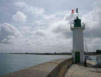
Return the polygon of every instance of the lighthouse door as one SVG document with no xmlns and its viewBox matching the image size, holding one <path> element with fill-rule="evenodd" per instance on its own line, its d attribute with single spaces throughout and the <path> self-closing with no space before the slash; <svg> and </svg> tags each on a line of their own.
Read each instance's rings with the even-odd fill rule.
<svg viewBox="0 0 101 77">
<path fill-rule="evenodd" d="M 75 52 L 75 63 L 80 63 L 80 52 Z"/>
</svg>

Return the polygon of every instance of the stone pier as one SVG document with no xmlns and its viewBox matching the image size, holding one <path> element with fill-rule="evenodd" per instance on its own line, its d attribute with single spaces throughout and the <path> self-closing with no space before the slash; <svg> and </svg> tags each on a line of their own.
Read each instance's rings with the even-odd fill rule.
<svg viewBox="0 0 101 77">
<path fill-rule="evenodd" d="M 2 76 L 3 77 L 64 77 L 65 75 L 65 73 L 72 63 L 72 59 L 71 58 L 69 59 L 60 59 L 48 62 L 44 63 L 34 66 L 31 67 L 26 69 L 21 70 L 16 72 L 10 73 L 6 75 Z"/>
</svg>

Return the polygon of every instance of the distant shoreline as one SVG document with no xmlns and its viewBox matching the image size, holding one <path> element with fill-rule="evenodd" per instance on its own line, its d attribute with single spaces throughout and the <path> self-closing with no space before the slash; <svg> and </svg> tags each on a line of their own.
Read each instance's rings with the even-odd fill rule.
<svg viewBox="0 0 101 77">
<path fill-rule="evenodd" d="M 62 52 L 64 53 L 58 53 L 54 52 L 56 53 L 3 53 L 6 54 L 25 54 L 38 55 L 72 55 L 72 53 L 68 52 L 69 53 Z M 92 56 L 96 56 L 101 55 L 101 53 L 92 52 L 89 52 L 85 53 L 85 55 Z"/>
<path fill-rule="evenodd" d="M 40 55 L 72 55 L 72 53 L 7 53 L 10 54 L 27 54 Z"/>
</svg>

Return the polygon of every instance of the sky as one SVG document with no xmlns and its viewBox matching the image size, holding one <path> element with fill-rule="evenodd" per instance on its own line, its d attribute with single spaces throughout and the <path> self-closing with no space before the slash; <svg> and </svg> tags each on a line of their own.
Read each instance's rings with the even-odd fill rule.
<svg viewBox="0 0 101 77">
<path fill-rule="evenodd" d="M 101 1 L 99 0 L 0 0 L 0 51 L 1 53 L 12 52 L 53 52 L 71 52 L 72 50 L 72 32 L 70 29 L 71 10 L 77 8 L 79 9 L 79 15 L 82 20 L 83 23 L 85 23 L 84 40 L 85 51 L 94 51 L 97 49 L 101 49 Z"/>
</svg>

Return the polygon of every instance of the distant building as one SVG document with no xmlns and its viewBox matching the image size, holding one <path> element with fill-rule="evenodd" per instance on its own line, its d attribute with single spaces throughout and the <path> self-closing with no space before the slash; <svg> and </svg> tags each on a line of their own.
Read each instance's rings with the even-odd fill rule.
<svg viewBox="0 0 101 77">
<path fill-rule="evenodd" d="M 96 54 L 101 54 L 101 50 L 96 50 Z"/>
<path fill-rule="evenodd" d="M 97 67 L 101 67 L 101 55 L 98 55 L 97 57 L 96 55 Z M 96 50 L 96 54 L 101 54 L 101 50 Z"/>
</svg>

